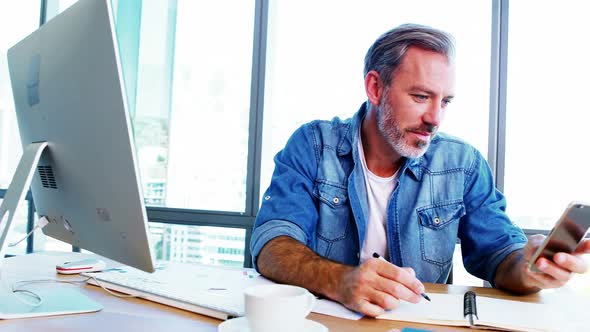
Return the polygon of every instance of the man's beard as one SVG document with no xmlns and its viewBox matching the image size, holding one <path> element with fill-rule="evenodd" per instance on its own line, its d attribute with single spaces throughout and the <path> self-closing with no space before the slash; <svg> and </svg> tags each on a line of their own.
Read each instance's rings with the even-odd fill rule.
<svg viewBox="0 0 590 332">
<path fill-rule="evenodd" d="M 405 130 L 399 127 L 399 123 L 395 116 L 394 111 L 388 102 L 383 98 L 381 102 L 382 107 L 377 108 L 377 114 L 378 128 L 381 134 L 387 141 L 390 145 L 400 156 L 410 158 L 419 158 L 426 152 L 430 144 L 430 140 L 427 141 L 419 140 L 408 142 L 407 132 L 412 131 L 426 132 L 431 133 L 431 138 L 436 131 L 437 127 L 425 124 L 422 127 L 412 128 Z"/>
</svg>

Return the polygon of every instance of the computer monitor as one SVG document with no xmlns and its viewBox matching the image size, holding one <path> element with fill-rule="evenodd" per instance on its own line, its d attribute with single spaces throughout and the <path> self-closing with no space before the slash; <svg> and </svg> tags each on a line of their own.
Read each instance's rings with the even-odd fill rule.
<svg viewBox="0 0 590 332">
<path fill-rule="evenodd" d="M 50 222 L 42 231 L 49 236 L 133 267 L 150 272 L 154 272 L 154 261 L 150 249 L 146 210 L 144 204 L 124 86 L 110 0 L 80 0 L 8 50 L 7 55 L 17 118 L 23 149 L 23 156 L 0 208 L 0 254 L 3 258 L 7 232 L 17 204 L 22 200 L 30 184 L 37 215 L 46 217 Z"/>
</svg>

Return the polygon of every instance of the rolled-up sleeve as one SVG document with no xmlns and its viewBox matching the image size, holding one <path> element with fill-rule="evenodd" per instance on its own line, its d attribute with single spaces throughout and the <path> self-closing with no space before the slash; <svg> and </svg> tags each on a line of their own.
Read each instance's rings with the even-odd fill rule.
<svg viewBox="0 0 590 332">
<path fill-rule="evenodd" d="M 525 234 L 519 227 L 511 222 L 506 213 L 506 201 L 504 195 L 496 189 L 489 166 L 478 151 L 474 150 L 474 161 L 467 173 L 464 200 L 466 208 L 466 214 L 461 220 L 459 230 L 464 264 L 467 271 L 493 284 L 496 271 L 501 262 L 511 253 L 524 247 L 527 241 Z"/>
<path fill-rule="evenodd" d="M 316 225 L 318 220 L 317 201 L 313 196 L 314 182 L 317 171 L 318 155 L 310 127 L 313 123 L 299 128 L 291 137 L 283 150 L 275 156 L 275 168 L 270 185 L 264 194 L 261 206 L 257 215 L 250 244 L 253 266 L 257 269 L 257 258 L 266 243 L 276 237 L 285 235 L 297 240 L 313 249 Z"/>
</svg>

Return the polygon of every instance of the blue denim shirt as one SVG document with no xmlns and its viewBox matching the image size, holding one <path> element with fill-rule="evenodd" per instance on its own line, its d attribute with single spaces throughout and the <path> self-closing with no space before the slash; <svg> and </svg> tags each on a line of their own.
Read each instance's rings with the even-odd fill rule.
<svg viewBox="0 0 590 332">
<path fill-rule="evenodd" d="M 505 213 L 505 198 L 495 187 L 490 169 L 486 161 L 475 148 L 458 139 L 443 133 L 437 133 L 423 157 L 406 160 L 399 172 L 398 182 L 388 204 L 386 225 L 389 256 L 393 264 L 414 269 L 418 279 L 424 282 L 445 283 L 450 272 L 456 239 L 460 239 L 465 268 L 474 275 L 492 283 L 498 265 L 510 253 L 523 247 L 527 240 L 522 230 L 512 223 Z M 268 241 L 278 236 L 287 235 L 301 242 L 325 258 L 350 265 L 358 265 L 361 248 L 365 237 L 368 212 L 367 196 L 363 172 L 358 153 L 358 132 L 367 110 L 364 105 L 350 120 L 314 121 L 301 126 L 291 137 L 283 150 L 275 156 L 275 170 L 257 216 L 250 245 L 254 266 L 261 250 Z"/>
</svg>

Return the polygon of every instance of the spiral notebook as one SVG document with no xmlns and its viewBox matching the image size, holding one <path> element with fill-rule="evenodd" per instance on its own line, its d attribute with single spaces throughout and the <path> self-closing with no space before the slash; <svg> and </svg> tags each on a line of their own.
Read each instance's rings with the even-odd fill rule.
<svg viewBox="0 0 590 332">
<path fill-rule="evenodd" d="M 441 294 L 429 293 L 430 301 L 425 301 L 415 304 L 404 302 L 397 308 L 377 317 L 379 319 L 414 322 L 439 325 L 471 327 L 481 329 L 492 329 L 510 331 L 553 331 L 562 330 L 565 325 L 562 317 L 558 316 L 549 306 L 541 304 L 507 300 L 481 296 L 470 291 L 465 294 Z"/>
</svg>

